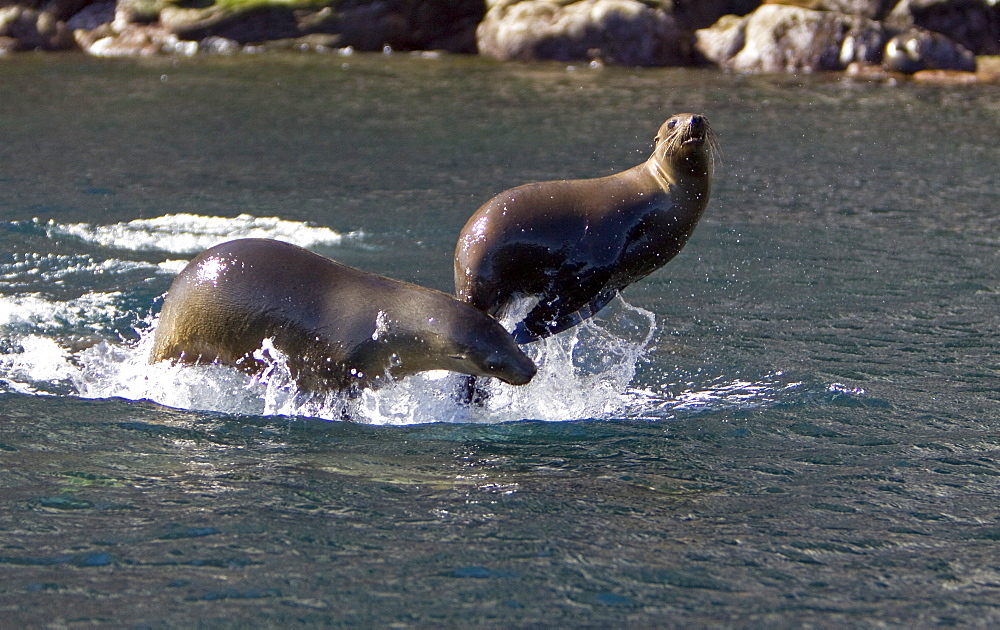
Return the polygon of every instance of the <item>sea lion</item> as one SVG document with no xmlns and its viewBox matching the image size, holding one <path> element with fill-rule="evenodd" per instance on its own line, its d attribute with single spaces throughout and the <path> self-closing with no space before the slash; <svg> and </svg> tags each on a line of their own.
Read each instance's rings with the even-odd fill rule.
<svg viewBox="0 0 1000 630">
<path fill-rule="evenodd" d="M 264 366 L 252 356 L 267 337 L 288 359 L 289 367 L 301 390 L 358 392 L 362 388 L 377 388 L 388 380 L 428 370 L 443 369 L 471 375 L 495 377 L 517 386 L 529 382 L 537 370 L 531 360 L 521 351 L 508 332 L 489 315 L 445 293 L 358 270 L 291 244 L 267 239 L 240 239 L 221 244 L 198 254 L 175 279 L 167 293 L 155 333 L 150 361 L 216 362 L 237 367 L 254 374 Z"/>
<path fill-rule="evenodd" d="M 519 297 L 538 299 L 512 331 L 517 343 L 527 343 L 562 331 L 597 313 L 624 287 L 658 269 L 678 254 L 692 234 L 710 198 L 717 142 L 705 116 L 687 113 L 672 116 L 659 129 L 650 159 L 626 171 L 595 179 L 549 181 L 519 186 L 496 195 L 473 214 L 460 233 L 454 261 L 456 296 L 496 317 L 502 317 Z"/>
</svg>

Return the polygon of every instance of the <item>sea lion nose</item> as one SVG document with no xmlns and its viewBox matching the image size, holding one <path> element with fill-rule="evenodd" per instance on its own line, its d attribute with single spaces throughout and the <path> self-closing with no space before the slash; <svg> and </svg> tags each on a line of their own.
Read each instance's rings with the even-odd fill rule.
<svg viewBox="0 0 1000 630">
<path fill-rule="evenodd" d="M 701 115 L 692 115 L 689 120 L 689 125 L 693 128 L 698 129 L 702 128 L 705 122 L 705 117 Z"/>
</svg>

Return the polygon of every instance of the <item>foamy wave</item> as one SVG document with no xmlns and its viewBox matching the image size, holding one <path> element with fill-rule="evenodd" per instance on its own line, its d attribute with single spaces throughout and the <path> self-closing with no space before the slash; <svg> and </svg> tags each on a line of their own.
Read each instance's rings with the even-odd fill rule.
<svg viewBox="0 0 1000 630">
<path fill-rule="evenodd" d="M 492 379 L 483 382 L 487 397 L 483 407 L 471 407 L 457 402 L 462 377 L 446 371 L 433 371 L 414 375 L 376 391 L 366 390 L 354 399 L 339 393 L 319 395 L 298 392 L 282 354 L 265 343 L 257 358 L 269 367 L 253 378 L 226 366 L 187 366 L 147 363 L 153 333 L 147 331 L 136 345 L 101 343 L 80 353 L 76 362 L 80 367 L 70 375 L 82 397 L 148 399 L 170 407 L 258 415 L 306 416 L 338 420 L 346 418 L 359 422 L 382 425 L 401 425 L 432 422 L 499 422 L 526 419 L 557 421 L 590 418 L 603 419 L 628 415 L 627 407 L 635 402 L 628 389 L 640 359 L 649 347 L 655 328 L 654 314 L 620 302 L 600 319 L 589 320 L 573 330 L 526 347 L 540 369 L 531 383 L 517 388 Z"/>
<path fill-rule="evenodd" d="M 148 361 L 154 336 L 147 331 L 136 344 L 100 343 L 79 353 L 77 360 L 79 367 L 69 375 L 80 395 L 86 398 L 104 398 L 117 397 L 135 400 L 147 399 L 175 408 L 261 415 L 264 411 L 260 387 L 253 387 L 247 376 L 232 368 L 216 365 L 190 366 L 162 362 L 151 365 Z"/>
<path fill-rule="evenodd" d="M 36 388 L 33 383 L 50 383 L 71 379 L 77 370 L 70 360 L 70 353 L 53 339 L 36 335 L 28 335 L 18 339 L 8 351 L 0 354 L 0 382 L 6 385 L 11 390 L 23 393 L 46 393 Z"/>
<path fill-rule="evenodd" d="M 107 247 L 135 251 L 164 251 L 177 254 L 190 254 L 199 252 L 222 242 L 239 238 L 267 238 L 285 241 L 307 248 L 319 245 L 338 245 L 346 238 L 361 238 L 359 231 L 344 234 L 328 228 L 312 226 L 305 223 L 285 220 L 274 217 L 259 217 L 243 214 L 233 218 L 205 216 L 181 213 L 102 226 L 82 223 L 64 225 L 49 221 L 45 227 L 50 236 L 72 236 Z"/>
<path fill-rule="evenodd" d="M 762 375 L 759 380 L 729 379 L 722 376 L 706 381 L 702 380 L 677 383 L 662 383 L 656 388 L 633 388 L 629 394 L 635 402 L 628 407 L 635 412 L 628 417 L 664 420 L 707 412 L 735 409 L 749 409 L 772 406 L 809 393 L 804 383 L 793 379 L 780 370 Z"/>
<path fill-rule="evenodd" d="M 28 253 L 13 253 L 10 262 L 0 263 L 0 279 L 9 287 L 17 287 L 64 281 L 75 275 L 97 276 L 119 274 L 140 270 L 157 270 L 156 266 L 149 263 L 115 259 L 97 260 L 91 256 L 83 254 L 71 255 Z"/>
<path fill-rule="evenodd" d="M 67 393 L 68 382 L 77 376 L 78 370 L 71 347 L 93 343 L 93 338 L 104 337 L 110 333 L 115 322 L 127 314 L 120 308 L 121 293 L 89 293 L 67 301 L 54 301 L 35 293 L 0 297 L 0 383 L 2 390 L 41 394 L 50 393 Z"/>
<path fill-rule="evenodd" d="M 530 384 L 516 388 L 493 379 L 480 380 L 486 394 L 483 406 L 467 406 L 457 401 L 463 377 L 450 372 L 434 371 L 414 375 L 377 390 L 366 390 L 353 398 L 341 393 L 318 395 L 298 391 L 282 354 L 266 343 L 257 355 L 268 367 L 260 374 L 252 377 L 230 367 L 215 365 L 178 365 L 167 362 L 148 364 L 156 320 L 138 334 L 136 343 L 105 341 L 80 349 L 78 343 L 63 341 L 61 331 L 47 332 L 68 322 L 78 328 L 116 311 L 116 294 L 89 294 L 62 306 L 35 295 L 0 299 L 0 329 L 12 328 L 0 337 L 0 390 L 64 395 L 70 393 L 89 398 L 147 399 L 174 408 L 254 415 L 302 416 L 385 425 L 403 425 L 433 422 L 495 423 L 531 419 L 549 421 L 626 418 L 663 420 L 728 409 L 767 406 L 811 396 L 812 389 L 778 371 L 753 380 L 720 377 L 662 384 L 643 390 L 633 382 L 639 365 L 650 350 L 656 327 L 654 314 L 617 299 L 597 316 L 568 331 L 524 347 L 539 368 Z"/>
<path fill-rule="evenodd" d="M 49 331 L 65 328 L 84 328 L 92 330 L 102 330 L 108 322 L 124 315 L 118 304 L 122 294 L 118 291 L 108 293 L 87 293 L 77 298 L 66 301 L 52 301 L 37 293 L 24 294 L 0 297 L 0 329 L 28 327 L 36 331 Z"/>
</svg>

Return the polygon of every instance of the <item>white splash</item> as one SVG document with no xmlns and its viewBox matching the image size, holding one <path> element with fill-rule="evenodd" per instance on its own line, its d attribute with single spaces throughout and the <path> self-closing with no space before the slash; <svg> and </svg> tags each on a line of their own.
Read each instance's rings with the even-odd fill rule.
<svg viewBox="0 0 1000 630">
<path fill-rule="evenodd" d="M 376 315 L 375 328 L 371 336 L 372 341 L 377 341 L 388 334 L 390 321 L 386 312 L 380 309 Z"/>
<path fill-rule="evenodd" d="M 523 418 L 535 418 L 548 420 L 603 419 L 621 416 L 630 402 L 629 386 L 644 355 L 650 350 L 656 328 L 654 314 L 617 298 L 596 317 L 588 319 L 570 330 L 523 347 L 538 367 L 536 375 L 528 385 L 516 387 L 491 380 L 486 385 L 489 396 L 486 402 L 486 411 L 493 419 L 512 420 Z"/>
<path fill-rule="evenodd" d="M 0 355 L 0 374 L 10 391 L 45 391 L 45 382 L 71 382 L 78 395 L 89 398 L 148 399 L 174 408 L 260 415 L 305 416 L 379 424 L 397 425 L 432 422 L 499 422 L 525 419 L 562 420 L 620 417 L 631 399 L 628 390 L 637 365 L 652 340 L 655 327 L 653 314 L 620 302 L 603 318 L 591 320 L 565 333 L 526 347 L 540 370 L 530 385 L 515 387 L 490 379 L 483 384 L 488 394 L 484 407 L 472 407 L 458 402 L 461 376 L 438 370 L 412 376 L 378 390 L 364 390 L 354 397 L 338 393 L 322 395 L 303 394 L 296 388 L 284 356 L 267 342 L 256 357 L 268 367 L 258 375 L 248 376 L 235 369 L 216 365 L 178 365 L 167 362 L 149 365 L 155 319 L 135 343 L 101 342 L 73 353 L 54 339 L 40 336 L 21 336 L 15 341 L 23 350 Z"/>
<path fill-rule="evenodd" d="M 123 314 L 117 305 L 121 297 L 121 292 L 95 293 L 91 292 L 67 301 L 52 301 L 38 293 L 22 294 L 10 296 L 0 296 L 0 328 L 27 327 L 37 331 L 46 331 L 71 326 L 79 326 L 98 331 L 104 327 L 100 322 L 110 321 Z"/>
<path fill-rule="evenodd" d="M 12 351 L 0 354 L 0 380 L 13 390 L 23 393 L 43 393 L 31 384 L 37 382 L 54 382 L 68 379 L 77 372 L 75 366 L 71 363 L 69 351 L 62 347 L 53 339 L 36 335 L 27 335 L 18 339 Z"/>
<path fill-rule="evenodd" d="M 450 372 L 435 371 L 414 375 L 375 391 L 365 390 L 354 397 L 338 393 L 315 395 L 298 391 L 283 355 L 266 342 L 256 356 L 268 367 L 253 377 L 232 368 L 216 365 L 148 364 L 156 319 L 144 320 L 136 342 L 97 341 L 80 337 L 78 331 L 98 327 L 118 313 L 118 293 L 94 293 L 66 302 L 52 302 L 36 294 L 0 297 L 0 392 L 149 400 L 174 408 L 254 415 L 302 416 L 385 425 L 402 425 L 433 422 L 491 423 L 533 419 L 548 421 L 625 418 L 668 419 L 715 409 L 745 408 L 775 403 L 800 385 L 777 371 L 758 381 L 720 378 L 656 385 L 652 390 L 639 388 L 633 381 L 645 355 L 651 350 L 656 329 L 654 314 L 617 299 L 595 317 L 557 336 L 523 346 L 538 366 L 538 372 L 530 384 L 518 387 L 487 378 L 481 381 L 487 395 L 482 407 L 458 403 L 463 377 Z"/>
<path fill-rule="evenodd" d="M 134 400 L 148 399 L 175 408 L 250 414 L 262 414 L 264 410 L 259 388 L 252 387 L 245 375 L 232 368 L 216 365 L 189 366 L 163 362 L 151 364 L 147 361 L 152 347 L 153 335 L 147 332 L 137 344 L 126 345 L 103 342 L 81 352 L 76 358 L 79 367 L 70 376 L 80 396 L 87 398 L 104 398 L 117 397 Z"/>
<path fill-rule="evenodd" d="M 338 245 L 346 238 L 361 238 L 359 231 L 343 234 L 331 229 L 273 217 L 255 217 L 245 213 L 232 218 L 180 213 L 148 219 L 140 219 L 109 225 L 95 225 L 87 223 L 61 224 L 50 221 L 43 225 L 50 236 L 72 236 L 110 248 L 135 251 L 164 251 L 177 254 L 193 254 L 223 242 L 239 238 L 267 238 L 285 241 L 307 248 L 319 245 Z"/>
</svg>

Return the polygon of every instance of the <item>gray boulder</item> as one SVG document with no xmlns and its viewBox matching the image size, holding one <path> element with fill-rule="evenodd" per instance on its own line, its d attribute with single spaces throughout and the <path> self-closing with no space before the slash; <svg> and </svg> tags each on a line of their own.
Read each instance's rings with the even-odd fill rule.
<svg viewBox="0 0 1000 630">
<path fill-rule="evenodd" d="M 745 17 L 726 16 L 711 27 L 697 31 L 697 48 L 706 58 L 723 68 L 738 72 L 755 73 L 803 72 L 841 70 L 854 61 L 873 63 L 880 59 L 882 47 L 889 37 L 884 28 L 879 22 L 859 16 L 787 6 L 767 4 Z"/>
<path fill-rule="evenodd" d="M 889 27 L 884 23 L 858 15 L 808 9 L 795 6 L 766 4 L 745 17 L 725 16 L 712 27 L 696 31 L 697 48 L 706 58 L 723 68 L 738 72 L 757 73 L 841 71 L 852 64 L 867 65 L 884 64 L 887 70 L 909 73 L 930 69 L 971 71 L 975 69 L 975 62 L 968 50 L 944 36 L 914 27 L 903 32 Z"/>
<path fill-rule="evenodd" d="M 518 60 L 599 61 L 612 64 L 634 66 L 684 65 L 692 58 L 692 41 L 680 29 L 674 17 L 662 8 L 634 0 L 583 0 L 572 2 L 545 0 L 493 0 L 485 18 L 476 31 L 479 54 L 500 60 Z"/>
</svg>

